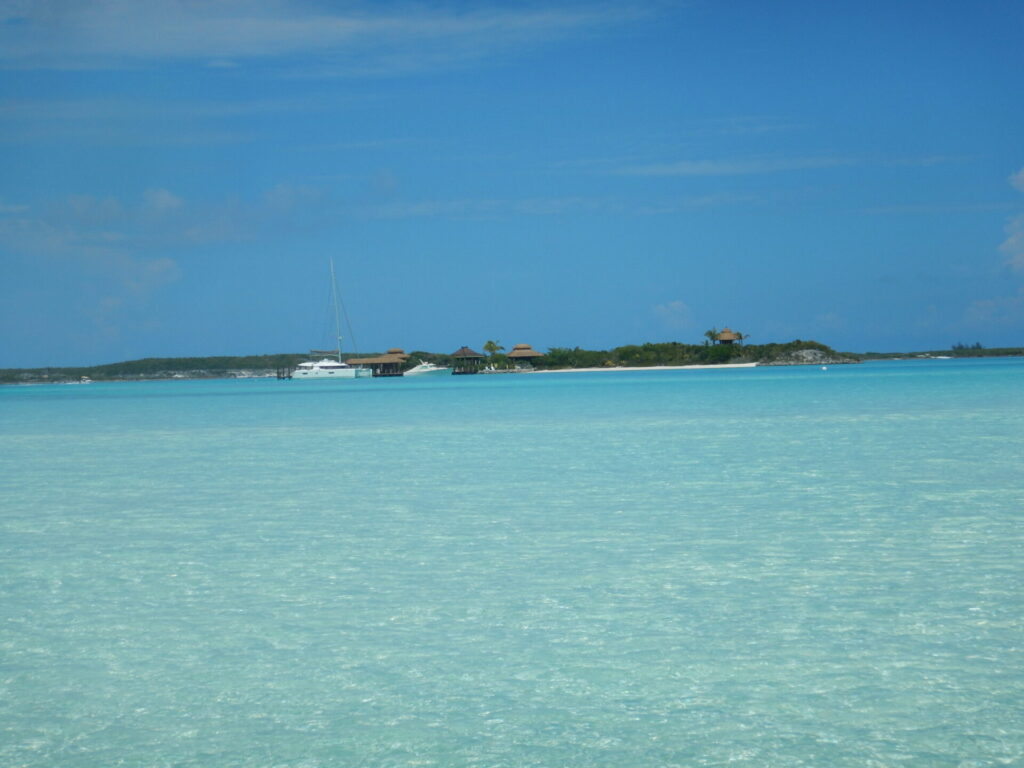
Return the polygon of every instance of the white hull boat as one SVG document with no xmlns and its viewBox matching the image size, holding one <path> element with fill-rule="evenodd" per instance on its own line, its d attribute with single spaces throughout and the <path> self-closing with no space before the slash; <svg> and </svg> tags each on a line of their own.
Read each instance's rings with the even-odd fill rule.
<svg viewBox="0 0 1024 768">
<path fill-rule="evenodd" d="M 357 368 L 336 360 L 325 358 L 319 361 L 309 361 L 300 363 L 292 373 L 293 379 L 333 379 L 337 380 L 370 377 L 372 373 L 371 369 Z"/>
<path fill-rule="evenodd" d="M 447 374 L 451 374 L 453 368 L 447 367 L 439 366 L 431 362 L 422 362 L 412 368 L 404 372 L 404 376 L 442 375 Z"/>
<path fill-rule="evenodd" d="M 368 368 L 362 368 L 349 365 L 342 360 L 342 339 L 340 327 L 340 319 L 339 304 L 334 269 L 333 258 L 330 262 L 331 285 L 337 343 L 336 359 L 325 357 L 318 361 L 308 361 L 300 363 L 292 372 L 290 377 L 294 380 L 349 380 L 372 377 L 372 370 Z"/>
</svg>

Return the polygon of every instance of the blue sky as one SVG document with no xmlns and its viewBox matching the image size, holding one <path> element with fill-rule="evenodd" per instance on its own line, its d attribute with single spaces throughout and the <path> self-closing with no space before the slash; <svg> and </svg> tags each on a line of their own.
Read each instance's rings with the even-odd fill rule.
<svg viewBox="0 0 1024 768">
<path fill-rule="evenodd" d="M 306 0 L 0 1 L 0 368 L 94 364 L 144 357 L 276 353 L 329 345 L 328 258 L 333 258 L 359 350 L 398 347 L 444 352 L 485 342 L 599 348 L 649 341 L 702 342 L 705 329 L 727 325 L 749 334 L 752 343 L 811 338 L 850 351 L 947 348 L 956 342 L 1024 346 L 1024 2 L 644 2 L 317 2 Z"/>
</svg>

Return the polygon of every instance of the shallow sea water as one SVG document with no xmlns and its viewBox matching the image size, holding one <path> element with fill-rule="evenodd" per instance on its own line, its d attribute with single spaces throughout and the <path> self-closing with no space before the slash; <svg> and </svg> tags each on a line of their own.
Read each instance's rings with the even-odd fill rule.
<svg viewBox="0 0 1024 768">
<path fill-rule="evenodd" d="M 0 766 L 544 766 L 988 766 L 1024 764 L 1024 359 L 874 363 L 857 366 L 460 377 L 317 383 L 258 380 L 7 387 L 0 395 Z"/>
</svg>

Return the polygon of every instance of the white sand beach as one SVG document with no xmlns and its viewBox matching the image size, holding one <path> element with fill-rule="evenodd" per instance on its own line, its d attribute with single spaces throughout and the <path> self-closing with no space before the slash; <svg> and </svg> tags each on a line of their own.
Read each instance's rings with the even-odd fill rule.
<svg viewBox="0 0 1024 768">
<path fill-rule="evenodd" d="M 631 367 L 620 366 L 612 367 L 595 367 L 529 371 L 533 373 L 567 373 L 590 372 L 623 372 L 646 371 L 689 370 L 698 370 L 744 368 L 754 368 L 759 363 L 742 363 L 740 364 L 717 364 L 670 366 L 653 366 Z"/>
</svg>

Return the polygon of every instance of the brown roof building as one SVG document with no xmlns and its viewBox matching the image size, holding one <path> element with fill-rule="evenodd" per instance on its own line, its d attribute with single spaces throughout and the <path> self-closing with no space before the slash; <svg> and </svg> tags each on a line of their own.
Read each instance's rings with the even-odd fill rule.
<svg viewBox="0 0 1024 768">
<path fill-rule="evenodd" d="M 391 348 L 383 355 L 376 357 L 350 359 L 345 361 L 350 365 L 372 368 L 374 377 L 401 376 L 403 367 L 408 359 L 403 350 L 398 348 Z"/>
<path fill-rule="evenodd" d="M 511 361 L 519 368 L 526 367 L 530 367 L 533 360 L 544 356 L 543 353 L 538 352 L 527 344 L 516 344 L 507 355 L 507 359 Z"/>
<path fill-rule="evenodd" d="M 453 367 L 452 374 L 456 375 L 475 374 L 479 372 L 484 356 L 466 346 L 464 346 L 452 353 Z"/>
<path fill-rule="evenodd" d="M 740 336 L 727 327 L 717 334 L 716 339 L 717 343 L 722 344 L 731 344 L 740 339 Z"/>
</svg>

